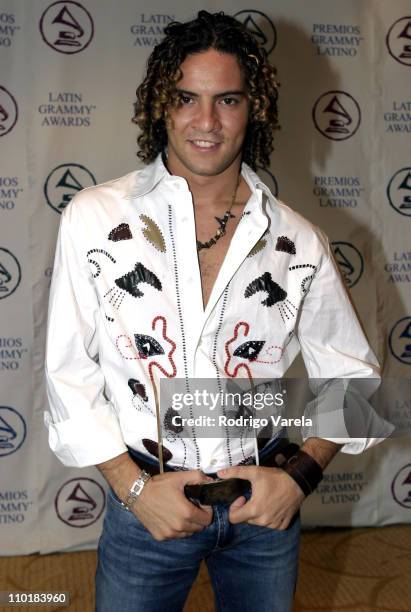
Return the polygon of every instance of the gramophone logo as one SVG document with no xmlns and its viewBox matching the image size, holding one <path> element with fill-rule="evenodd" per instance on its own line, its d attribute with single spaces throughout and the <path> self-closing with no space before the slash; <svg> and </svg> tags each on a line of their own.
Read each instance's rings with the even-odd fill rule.
<svg viewBox="0 0 411 612">
<path fill-rule="evenodd" d="M 6 248 L 0 247 L 0 299 L 9 297 L 16 289 L 20 283 L 21 279 L 21 268 L 19 263 L 15 256 Z"/>
<path fill-rule="evenodd" d="M 263 181 L 269 188 L 272 193 L 275 197 L 278 197 L 278 185 L 277 181 L 275 177 L 269 170 L 265 169 L 262 168 L 258 166 L 257 168 L 257 172 Z"/>
<path fill-rule="evenodd" d="M 84 477 L 70 479 L 60 488 L 55 499 L 55 506 L 56 512 L 60 520 L 72 527 L 79 528 L 86 527 L 96 522 L 103 512 L 105 505 L 105 494 L 104 490 L 99 483 L 92 479 Z"/>
<path fill-rule="evenodd" d="M 276 45 L 277 39 L 276 29 L 272 21 L 263 13 L 257 10 L 247 10 L 238 11 L 234 16 L 237 20 L 243 23 L 251 33 L 264 48 L 268 56 Z"/>
<path fill-rule="evenodd" d="M 59 165 L 50 173 L 45 182 L 44 191 L 47 203 L 55 210 L 59 213 L 61 213 L 76 193 L 89 186 L 95 185 L 96 181 L 93 175 L 88 169 L 81 165 L 72 163 Z"/>
<path fill-rule="evenodd" d="M 389 335 L 389 345 L 392 355 L 401 362 L 407 365 L 411 365 L 411 317 L 407 316 L 399 320 L 393 327 Z"/>
<path fill-rule="evenodd" d="M 411 216 L 411 167 L 405 167 L 395 173 L 389 182 L 387 189 L 387 194 L 390 205 L 399 213 L 406 216 Z"/>
<path fill-rule="evenodd" d="M 10 92 L 4 87 L 0 86 L 0 137 L 4 136 L 10 132 L 16 124 L 18 116 L 18 109 L 17 104 L 14 98 Z"/>
<path fill-rule="evenodd" d="M 411 16 L 407 16 L 399 19 L 392 25 L 387 34 L 386 41 L 388 51 L 395 60 L 407 66 L 411 66 Z"/>
<path fill-rule="evenodd" d="M 394 500 L 400 505 L 408 509 L 411 509 L 411 464 L 407 464 L 402 468 L 399 471 L 392 482 L 391 489 Z"/>
<path fill-rule="evenodd" d="M 27 431 L 25 420 L 23 418 L 16 409 L 6 406 L 0 406 L 0 457 L 12 454 L 18 450 L 22 445 L 26 437 Z"/>
<path fill-rule="evenodd" d="M 364 270 L 364 263 L 363 258 L 359 250 L 355 246 L 350 243 L 342 241 L 337 241 L 331 243 L 336 262 L 348 288 L 353 287 L 358 282 L 362 275 Z"/>
<path fill-rule="evenodd" d="M 93 20 L 89 12 L 79 3 L 72 0 L 60 0 L 51 4 L 43 13 L 41 17 L 39 26 L 42 37 L 45 43 L 56 51 L 66 54 L 74 54 L 83 50 L 88 46 L 92 39 L 94 34 L 94 27 Z"/>
<path fill-rule="evenodd" d="M 317 129 L 325 136 L 330 139 L 339 141 L 348 139 L 356 133 L 361 121 L 361 113 L 360 108 L 356 100 L 349 94 L 343 91 L 337 90 L 324 93 L 315 103 L 312 114 L 314 123 Z"/>
</svg>

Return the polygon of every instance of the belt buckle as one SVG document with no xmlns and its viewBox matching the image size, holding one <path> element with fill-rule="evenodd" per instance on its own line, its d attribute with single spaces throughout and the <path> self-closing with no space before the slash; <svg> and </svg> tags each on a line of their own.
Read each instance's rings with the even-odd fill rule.
<svg viewBox="0 0 411 612">
<path fill-rule="evenodd" d="M 197 484 L 186 484 L 184 488 L 184 493 L 188 499 L 197 505 L 211 505 L 221 503 L 225 503 L 229 504 L 242 495 L 243 495 L 251 489 L 251 484 L 249 480 L 237 478 L 232 478 L 228 479 L 217 479 L 212 482 L 201 483 Z"/>
</svg>

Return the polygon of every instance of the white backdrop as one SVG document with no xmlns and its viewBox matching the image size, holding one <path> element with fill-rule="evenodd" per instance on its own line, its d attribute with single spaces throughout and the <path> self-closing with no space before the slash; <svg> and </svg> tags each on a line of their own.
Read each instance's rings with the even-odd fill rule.
<svg viewBox="0 0 411 612">
<path fill-rule="evenodd" d="M 141 78 L 146 60 L 167 22 L 191 18 L 202 8 L 236 14 L 262 40 L 279 72 L 281 130 L 277 136 L 270 172 L 260 174 L 282 199 L 325 230 L 334 244 L 335 253 L 369 338 L 384 367 L 385 377 L 411 378 L 411 249 L 410 240 L 411 218 L 411 0 L 353 0 L 276 0 L 260 0 L 252 5 L 245 1 L 194 2 L 189 9 L 182 1 L 109 0 L 0 0 L 0 511 L 0 555 L 10 555 L 94 547 L 101 528 L 105 499 L 105 482 L 94 467 L 81 470 L 63 467 L 49 450 L 42 416 L 46 403 L 43 375 L 45 328 L 49 283 L 60 213 L 78 189 L 119 176 L 137 168 L 135 127 L 130 121 L 136 86 Z M 411 521 L 411 456 L 408 438 L 390 440 L 360 456 L 338 455 L 316 493 L 304 504 L 304 525 L 376 525 Z M 398 422 L 411 416 L 411 397 L 387 405 Z"/>
</svg>

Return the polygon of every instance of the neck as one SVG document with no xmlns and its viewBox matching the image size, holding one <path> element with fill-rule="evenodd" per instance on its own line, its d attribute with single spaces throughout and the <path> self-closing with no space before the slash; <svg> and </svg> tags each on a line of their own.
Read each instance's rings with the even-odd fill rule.
<svg viewBox="0 0 411 612">
<path fill-rule="evenodd" d="M 237 184 L 241 166 L 241 157 L 239 156 L 229 167 L 219 174 L 210 176 L 196 174 L 185 167 L 172 153 L 167 160 L 167 167 L 170 173 L 174 175 L 183 177 L 187 182 L 193 197 L 195 206 L 209 205 L 215 202 L 230 201 L 234 190 Z"/>
</svg>

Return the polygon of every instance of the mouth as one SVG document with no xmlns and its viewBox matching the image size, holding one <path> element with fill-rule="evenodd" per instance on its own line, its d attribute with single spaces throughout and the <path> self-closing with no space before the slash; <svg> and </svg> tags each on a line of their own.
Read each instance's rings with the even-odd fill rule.
<svg viewBox="0 0 411 612">
<path fill-rule="evenodd" d="M 195 140 L 189 140 L 189 142 L 193 147 L 194 148 L 199 151 L 214 151 L 220 146 L 221 142 L 210 141 L 208 140 L 197 139 Z"/>
</svg>

